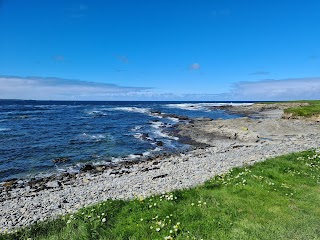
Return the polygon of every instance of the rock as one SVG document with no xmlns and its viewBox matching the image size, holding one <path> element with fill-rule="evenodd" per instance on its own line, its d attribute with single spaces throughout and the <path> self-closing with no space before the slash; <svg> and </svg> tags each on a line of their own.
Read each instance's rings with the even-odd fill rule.
<svg viewBox="0 0 320 240">
<path fill-rule="evenodd" d="M 101 172 L 105 170 L 106 168 L 106 166 L 96 166 L 95 170 L 99 172 Z"/>
<path fill-rule="evenodd" d="M 56 181 L 50 181 L 52 182 L 48 182 L 44 185 L 48 188 L 55 188 L 60 186 L 62 184 L 60 182 Z"/>
<path fill-rule="evenodd" d="M 60 158 L 53 159 L 52 162 L 57 163 L 62 163 L 70 161 L 70 158 L 68 157 L 58 157 Z"/>
<path fill-rule="evenodd" d="M 181 120 L 189 120 L 189 118 L 185 116 L 179 116 L 178 119 Z"/>
<path fill-rule="evenodd" d="M 87 164 L 85 165 L 82 167 L 81 167 L 80 171 L 84 172 L 85 171 L 90 171 L 94 169 L 94 165 L 93 167 L 91 164 Z"/>
<path fill-rule="evenodd" d="M 169 175 L 167 174 L 161 174 L 163 175 L 159 175 L 152 178 L 152 180 L 159 178 L 163 178 Z"/>
<path fill-rule="evenodd" d="M 6 188 L 10 188 L 14 187 L 14 186 L 16 183 L 16 179 L 12 179 L 12 180 L 7 181 L 2 184 L 2 186 Z"/>
<path fill-rule="evenodd" d="M 149 134 L 147 133 L 142 133 L 141 135 L 141 139 L 144 140 L 148 140 L 149 136 Z"/>
<path fill-rule="evenodd" d="M 163 146 L 163 142 L 161 141 L 157 141 L 156 144 L 158 146 Z"/>
<path fill-rule="evenodd" d="M 196 118 L 197 121 L 213 121 L 213 119 L 205 117 L 199 117 L 201 118 Z"/>
</svg>

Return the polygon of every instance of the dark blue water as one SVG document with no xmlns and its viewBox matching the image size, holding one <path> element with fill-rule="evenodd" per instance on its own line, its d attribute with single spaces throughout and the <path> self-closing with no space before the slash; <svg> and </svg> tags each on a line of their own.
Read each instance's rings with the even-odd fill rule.
<svg viewBox="0 0 320 240">
<path fill-rule="evenodd" d="M 83 164 L 89 162 L 98 163 L 115 162 L 123 159 L 127 160 L 134 159 L 138 153 L 146 156 L 165 151 L 174 151 L 178 149 L 185 149 L 189 147 L 182 144 L 174 138 L 167 135 L 165 129 L 171 125 L 177 123 L 178 119 L 170 118 L 162 118 L 151 113 L 157 111 L 191 117 L 209 117 L 214 119 L 221 118 L 233 118 L 238 117 L 220 110 L 209 110 L 206 106 L 215 104 L 191 102 L 87 102 L 38 101 L 0 101 L 0 181 L 12 178 L 18 178 L 32 176 L 41 173 L 47 174 L 58 171 L 75 171 Z M 68 162 L 60 163 L 53 162 L 60 157 L 68 158 Z M 161 141 L 164 145 L 158 146 L 157 141 Z"/>
</svg>

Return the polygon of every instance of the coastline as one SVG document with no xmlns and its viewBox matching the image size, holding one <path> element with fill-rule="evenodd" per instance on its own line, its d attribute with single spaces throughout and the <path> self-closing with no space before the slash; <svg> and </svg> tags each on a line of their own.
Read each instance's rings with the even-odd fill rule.
<svg viewBox="0 0 320 240">
<path fill-rule="evenodd" d="M 59 179 L 53 178 L 46 182 L 46 188 L 35 188 L 31 186 L 27 187 L 3 188 L 0 194 L 0 225 L 2 230 L 8 230 L 28 225 L 39 220 L 43 220 L 74 211 L 82 207 L 103 201 L 107 199 L 129 199 L 140 196 L 147 196 L 184 188 L 189 188 L 200 184 L 218 174 L 226 172 L 232 168 L 261 161 L 271 157 L 293 152 L 301 151 L 320 146 L 319 124 L 313 121 L 280 119 L 283 113 L 283 106 L 272 106 L 268 105 L 257 106 L 227 106 L 223 109 L 243 115 L 248 115 L 253 118 L 246 117 L 228 120 L 195 119 L 186 124 L 178 124 L 174 131 L 180 136 L 190 139 L 199 146 L 193 150 L 172 155 L 164 155 L 140 162 L 124 163 L 100 171 L 96 168 L 68 176 L 61 175 Z"/>
</svg>

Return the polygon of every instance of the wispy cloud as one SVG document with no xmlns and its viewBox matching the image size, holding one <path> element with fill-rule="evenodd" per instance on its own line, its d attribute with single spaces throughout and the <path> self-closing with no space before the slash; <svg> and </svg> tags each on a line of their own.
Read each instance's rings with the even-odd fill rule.
<svg viewBox="0 0 320 240">
<path fill-rule="evenodd" d="M 189 67 L 190 70 L 199 70 L 201 67 L 202 66 L 198 63 L 192 63 Z"/>
<path fill-rule="evenodd" d="M 54 57 L 53 55 L 53 60 L 54 60 L 58 62 L 63 62 L 65 59 L 66 58 L 62 55 L 55 55 Z"/>
<path fill-rule="evenodd" d="M 73 18 L 82 18 L 86 16 L 87 15 L 88 5 L 81 3 L 80 4 L 76 4 L 72 6 L 71 11 L 70 17 Z"/>
<path fill-rule="evenodd" d="M 309 60 L 314 61 L 318 60 L 319 57 L 315 55 L 312 55 L 308 57 Z"/>
<path fill-rule="evenodd" d="M 228 101 L 237 100 L 241 101 L 258 100 L 286 100 L 309 99 L 319 99 L 320 87 L 320 77 L 308 78 L 295 78 L 275 80 L 271 79 L 253 82 L 245 81 L 234 83 L 229 91 L 223 94 L 215 94 L 213 90 L 206 93 L 197 93 L 187 92 L 179 94 L 170 91 L 164 92 L 158 89 L 143 87 L 139 87 L 121 86 L 114 84 L 90 82 L 57 78 L 26 77 L 0 76 L 0 98 L 7 99 L 23 99 L 46 100 L 172 100 L 189 101 L 193 100 L 206 101 Z"/>
<path fill-rule="evenodd" d="M 309 99 L 320 99 L 320 77 L 315 77 L 313 78 L 293 78 L 276 80 L 272 79 L 265 80 L 254 82 L 239 82 L 234 84 L 230 92 L 220 95 L 220 97 L 226 98 L 234 100 L 286 100 Z"/>
<path fill-rule="evenodd" d="M 113 96 L 128 96 L 141 93 L 151 88 L 119 86 L 114 84 L 88 82 L 84 81 L 54 78 L 30 77 L 26 77 L 0 76 L 0 98 L 17 99 L 54 100 L 106 100 Z"/>
<path fill-rule="evenodd" d="M 228 9 L 219 9 L 221 10 L 216 9 L 211 11 L 211 16 L 215 17 L 222 16 L 229 16 L 231 13 L 232 12 Z"/>
<path fill-rule="evenodd" d="M 269 75 L 270 73 L 271 72 L 263 71 L 257 71 L 249 74 L 250 75 Z"/>
<path fill-rule="evenodd" d="M 117 55 L 116 58 L 123 63 L 127 63 L 125 64 L 129 63 L 129 60 L 126 56 L 122 55 Z"/>
</svg>

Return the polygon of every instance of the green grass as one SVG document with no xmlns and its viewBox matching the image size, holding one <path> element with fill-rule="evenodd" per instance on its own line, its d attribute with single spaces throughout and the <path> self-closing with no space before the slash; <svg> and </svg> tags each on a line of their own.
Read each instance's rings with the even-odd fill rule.
<svg viewBox="0 0 320 240">
<path fill-rule="evenodd" d="M 320 100 L 299 100 L 295 101 L 279 102 L 260 102 L 263 104 L 285 103 L 306 103 L 310 104 L 306 106 L 295 107 L 289 108 L 284 110 L 284 112 L 288 114 L 292 114 L 294 116 L 310 117 L 320 115 Z"/>
<path fill-rule="evenodd" d="M 301 102 L 305 102 L 310 104 L 307 106 L 296 107 L 290 108 L 284 110 L 285 113 L 290 113 L 294 115 L 292 116 L 296 116 L 311 117 L 316 115 L 320 115 L 320 100 L 315 100 L 311 101 L 299 101 Z"/>
<path fill-rule="evenodd" d="M 0 239 L 103 239 L 164 239 L 170 236 L 175 239 L 295 239 L 320 239 L 320 206 L 320 151 L 313 150 L 305 152 L 278 157 L 252 166 L 234 169 L 228 173 L 217 177 L 196 188 L 159 195 L 144 199 L 140 198 L 130 201 L 114 201 L 110 200 L 97 205 L 82 209 L 73 215 L 66 215 L 56 220 L 31 226 L 14 233 L 0 236 Z"/>
</svg>

